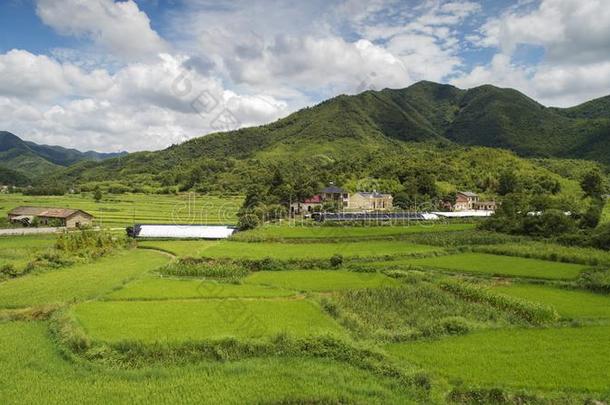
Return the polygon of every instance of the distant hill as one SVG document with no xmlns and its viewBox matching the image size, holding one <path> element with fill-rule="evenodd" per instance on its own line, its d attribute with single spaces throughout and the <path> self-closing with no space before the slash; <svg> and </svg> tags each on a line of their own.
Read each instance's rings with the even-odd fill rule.
<svg viewBox="0 0 610 405">
<path fill-rule="evenodd" d="M 6 168 L 26 175 L 32 179 L 42 174 L 48 174 L 53 173 L 63 168 L 84 160 L 91 161 L 99 161 L 124 155 L 125 153 L 100 153 L 91 151 L 83 152 L 73 149 L 69 149 L 57 146 L 41 145 L 31 142 L 25 141 L 10 132 L 0 131 L 0 164 Z"/>
</svg>

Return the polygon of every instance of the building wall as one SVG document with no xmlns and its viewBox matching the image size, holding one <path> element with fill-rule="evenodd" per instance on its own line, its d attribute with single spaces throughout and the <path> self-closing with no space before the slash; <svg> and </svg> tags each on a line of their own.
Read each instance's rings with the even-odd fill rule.
<svg viewBox="0 0 610 405">
<path fill-rule="evenodd" d="M 92 218 L 79 212 L 73 215 L 66 220 L 66 225 L 64 225 L 68 228 L 75 228 L 79 226 L 88 226 L 92 225 Z"/>
<path fill-rule="evenodd" d="M 357 193 L 350 195 L 348 208 L 354 210 L 362 210 L 366 211 L 381 210 L 391 210 L 393 206 L 392 202 L 392 198 L 388 195 L 384 195 L 383 197 L 372 198 L 363 196 Z"/>
</svg>

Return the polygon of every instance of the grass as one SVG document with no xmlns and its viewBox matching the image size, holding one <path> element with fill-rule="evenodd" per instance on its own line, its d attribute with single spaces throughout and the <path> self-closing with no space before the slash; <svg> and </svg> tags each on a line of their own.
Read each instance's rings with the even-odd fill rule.
<svg viewBox="0 0 610 405">
<path fill-rule="evenodd" d="M 170 195 L 130 194 L 105 194 L 103 199 L 98 203 L 93 200 L 92 193 L 58 196 L 25 196 L 21 194 L 0 194 L 0 215 L 5 217 L 7 212 L 19 205 L 62 207 L 83 209 L 96 217 L 95 224 L 106 227 L 123 227 L 137 223 L 174 224 L 179 223 L 233 224 L 237 222 L 236 214 L 242 202 L 242 197 L 220 197 L 205 195 L 188 194 Z"/>
<path fill-rule="evenodd" d="M 381 241 L 334 243 L 253 243 L 229 241 L 141 241 L 137 244 L 141 247 L 156 248 L 173 253 L 181 257 L 237 258 L 258 259 L 269 257 L 280 260 L 303 259 L 324 259 L 329 258 L 335 254 L 341 254 L 346 257 L 374 257 L 436 252 L 441 250 L 434 247 L 407 243 L 399 241 Z"/>
<path fill-rule="evenodd" d="M 14 308 L 34 306 L 55 303 L 62 303 L 93 298 L 109 292 L 131 279 L 141 275 L 166 263 L 168 258 L 156 252 L 141 250 L 130 250 L 107 256 L 88 264 L 80 264 L 57 270 L 50 270 L 42 273 L 32 274 L 0 283 L 0 307 L 7 308 Z"/>
<path fill-rule="evenodd" d="M 329 332 L 341 334 L 342 330 L 331 318 L 324 314 L 316 304 L 307 300 L 285 299 L 261 300 L 226 299 L 222 300 L 144 301 L 126 301 L 89 302 L 78 305 L 73 309 L 76 317 L 86 331 L 94 340 L 108 342 L 137 341 L 146 343 L 159 342 L 183 342 L 227 338 L 257 338 L 285 333 L 295 336 L 312 336 Z"/>
<path fill-rule="evenodd" d="M 24 268 L 29 262 L 35 258 L 36 254 L 53 248 L 55 243 L 56 237 L 53 235 L 32 235 L 30 236 L 6 236 L 0 237 L 0 267 L 7 264 L 11 264 L 20 270 Z"/>
<path fill-rule="evenodd" d="M 145 300 L 168 299 L 209 298 L 263 297 L 286 296 L 293 295 L 293 292 L 281 289 L 257 285 L 243 284 L 235 284 L 217 283 L 212 281 L 192 280 L 170 279 L 148 277 L 129 283 L 123 288 L 108 295 L 107 298 L 114 300 Z"/>
<path fill-rule="evenodd" d="M 371 267 L 408 265 L 429 267 L 452 271 L 474 273 L 495 276 L 517 277 L 547 279 L 576 279 L 587 266 L 577 264 L 546 261 L 541 260 L 479 253 L 461 253 L 461 254 L 423 258 L 413 258 L 401 260 L 394 262 L 383 262 L 371 263 Z"/>
<path fill-rule="evenodd" d="M 583 291 L 570 290 L 541 285 L 514 284 L 507 286 L 496 286 L 493 291 L 519 298 L 552 306 L 557 310 L 562 317 L 578 319 L 593 319 L 597 318 L 610 319 L 610 296 L 601 295 Z"/>
<path fill-rule="evenodd" d="M 380 273 L 362 273 L 336 270 L 327 271 L 307 270 L 305 271 L 266 271 L 256 272 L 247 277 L 244 282 L 250 284 L 256 284 L 265 285 L 287 289 L 301 291 L 333 291 L 349 289 L 372 288 L 384 286 L 393 286 L 398 285 L 398 282 Z"/>
<path fill-rule="evenodd" d="M 482 331 L 469 335 L 442 339 L 438 341 L 432 341 L 396 344 L 387 346 L 387 350 L 398 358 L 415 363 L 429 370 L 434 370 L 456 384 L 463 382 L 475 387 L 507 387 L 519 389 L 526 389 L 560 391 L 595 391 L 608 392 L 610 377 L 610 346 L 607 339 L 610 334 L 610 326 L 591 326 L 593 327 L 571 328 L 534 329 L 521 330 L 517 329 Z"/>
<path fill-rule="evenodd" d="M 48 336 L 47 325 L 41 322 L 0 323 L 0 360 L 3 364 L 0 368 L 0 397 L 5 404 L 30 403 L 40 403 L 42 397 L 47 404 L 82 403 L 85 397 L 88 404 L 131 404 L 135 403 L 162 404 L 170 403 L 193 404 L 294 403 L 298 402 L 319 403 L 415 403 L 408 389 L 401 386 L 394 380 L 380 377 L 346 364 L 322 359 L 270 357 L 229 362 L 206 362 L 179 366 L 147 367 L 125 370 L 112 369 L 92 364 L 82 364 L 64 359 Z"/>
<path fill-rule="evenodd" d="M 460 231 L 473 229 L 475 224 L 441 224 L 415 222 L 399 226 L 395 225 L 381 226 L 331 226 L 305 225 L 298 223 L 292 223 L 280 225 L 269 225 L 245 232 L 238 233 L 235 237 L 237 240 L 260 239 L 330 239 L 353 238 L 380 237 L 397 237 L 403 235 L 407 235 L 420 233 L 439 232 Z"/>
</svg>

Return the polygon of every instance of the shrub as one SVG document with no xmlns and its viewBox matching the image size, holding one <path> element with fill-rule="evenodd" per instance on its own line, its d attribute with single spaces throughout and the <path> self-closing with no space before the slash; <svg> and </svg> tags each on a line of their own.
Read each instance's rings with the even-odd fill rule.
<svg viewBox="0 0 610 405">
<path fill-rule="evenodd" d="M 238 228 L 241 232 L 242 231 L 253 229 L 259 226 L 260 224 L 260 220 L 258 216 L 254 214 L 244 214 L 240 216 L 239 215 L 238 224 Z"/>
<path fill-rule="evenodd" d="M 10 264 L 5 264 L 0 267 L 0 274 L 2 274 L 9 277 L 16 277 L 18 276 L 22 273 L 18 271 L 14 265 L 9 263 Z"/>
<path fill-rule="evenodd" d="M 343 256 L 339 254 L 334 254 L 330 259 L 330 263 L 332 267 L 340 267 L 343 263 Z"/>
</svg>

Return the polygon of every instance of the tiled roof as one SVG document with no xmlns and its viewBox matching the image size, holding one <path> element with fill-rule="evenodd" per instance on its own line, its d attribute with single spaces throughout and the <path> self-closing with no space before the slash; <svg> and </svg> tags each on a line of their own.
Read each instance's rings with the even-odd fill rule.
<svg viewBox="0 0 610 405">
<path fill-rule="evenodd" d="M 387 197 L 391 198 L 391 195 L 389 194 L 384 194 L 376 192 L 359 192 L 356 194 L 358 194 L 366 198 L 372 198 L 370 197 L 377 198 L 383 198 Z"/>
<path fill-rule="evenodd" d="M 308 204 L 322 203 L 322 199 L 320 195 L 315 195 L 312 197 L 304 200 L 303 203 Z"/>
<path fill-rule="evenodd" d="M 325 188 L 320 192 L 324 193 L 328 193 L 337 194 L 344 193 L 344 190 L 334 185 L 329 185 L 329 186 Z"/>
<path fill-rule="evenodd" d="M 464 195 L 468 197 L 477 197 L 478 195 L 478 194 L 468 191 L 459 191 L 458 194 L 460 194 Z"/>
<path fill-rule="evenodd" d="M 91 216 L 91 215 L 81 210 L 76 209 L 64 208 L 33 207 L 29 206 L 22 206 L 14 209 L 9 212 L 10 215 L 27 216 L 47 217 L 52 218 L 67 218 L 73 215 L 79 211 L 86 215 Z"/>
</svg>

